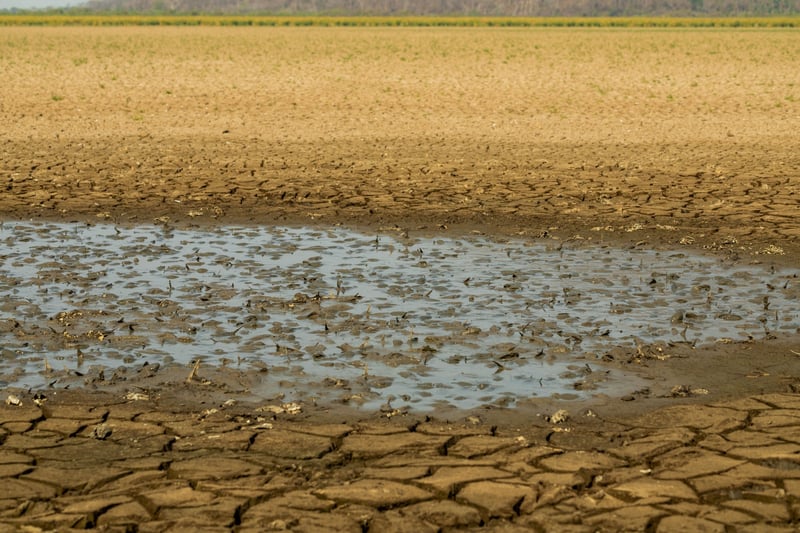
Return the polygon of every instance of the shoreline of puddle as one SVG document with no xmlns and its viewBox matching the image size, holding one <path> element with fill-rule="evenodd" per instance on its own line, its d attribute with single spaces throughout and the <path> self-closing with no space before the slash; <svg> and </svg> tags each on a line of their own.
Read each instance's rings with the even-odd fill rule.
<svg viewBox="0 0 800 533">
<path fill-rule="evenodd" d="M 639 359 L 667 359 L 674 347 L 746 342 L 799 333 L 800 312 L 790 304 L 800 296 L 798 269 L 736 263 L 684 250 L 646 250 L 561 241 L 476 235 L 407 237 L 391 231 L 357 232 L 342 227 L 226 226 L 192 229 L 167 226 L 5 221 L 0 228 L 0 290 L 6 297 L 0 310 L 0 382 L 7 387 L 55 388 L 99 383 L 171 365 L 221 367 L 261 373 L 251 393 L 293 401 L 329 400 L 365 409 L 404 405 L 421 412 L 445 405 L 463 410 L 486 405 L 508 407 L 531 397 L 578 399 L 633 390 L 647 382 L 618 364 Z"/>
</svg>

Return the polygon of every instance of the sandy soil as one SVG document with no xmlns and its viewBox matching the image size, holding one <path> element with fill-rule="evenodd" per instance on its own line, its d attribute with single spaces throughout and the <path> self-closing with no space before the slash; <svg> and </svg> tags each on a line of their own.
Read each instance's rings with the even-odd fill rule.
<svg viewBox="0 0 800 533">
<path fill-rule="evenodd" d="M 175 224 L 278 223 L 386 227 L 448 235 L 466 231 L 703 250 L 740 261 L 763 261 L 793 267 L 800 258 L 800 70 L 800 37 L 793 31 L 472 29 L 4 28 L 0 43 L 0 162 L 0 212 L 4 218 Z M 342 482 L 330 470 L 355 455 L 330 455 L 352 436 L 382 433 L 351 424 L 377 417 L 319 405 L 300 416 L 306 424 L 346 422 L 350 427 L 324 430 L 326 451 L 292 459 L 314 473 L 260 496 L 209 487 L 220 524 L 240 527 L 247 512 L 274 496 L 291 494 L 306 502 L 287 506 L 295 511 L 255 513 L 254 527 L 321 527 L 316 513 L 358 508 L 367 522 L 341 511 L 356 523 L 399 528 L 411 506 L 437 500 L 448 512 L 423 519 L 432 528 L 497 524 L 545 528 L 552 517 L 519 504 L 541 499 L 550 487 L 563 489 L 539 510 L 569 506 L 573 525 L 614 529 L 623 522 L 589 520 L 599 515 L 595 486 L 557 478 L 558 469 L 535 454 L 521 462 L 554 478 L 534 480 L 506 457 L 480 467 L 517 472 L 514 482 L 498 483 L 489 470 L 420 494 L 420 478 L 445 472 L 444 462 L 426 463 L 422 474 L 413 469 L 406 448 L 387 450 L 384 460 L 400 452 L 408 475 L 391 487 L 397 499 L 370 500 L 374 475 L 348 471 L 358 490 L 345 494 L 324 488 Z M 44 436 L 55 446 L 107 440 L 91 428 L 116 417 L 134 425 L 151 416 L 155 435 L 179 435 L 155 414 L 174 412 L 190 418 L 224 400 L 229 391 L 188 383 L 180 369 L 171 377 L 145 376 L 99 395 L 89 390 L 69 393 L 62 416 L 37 412 L 20 418 L 11 406 L 3 411 L 5 464 L 15 488 L 0 495 L 6 519 L 45 527 L 95 523 L 104 515 L 114 524 L 151 521 L 155 530 L 192 518 L 183 501 L 157 502 L 182 474 L 158 467 L 172 482 L 152 477 L 146 502 L 127 485 L 122 499 L 100 503 L 90 488 L 55 484 L 56 473 L 13 465 L 47 464 L 24 440 Z M 796 392 L 800 362 L 797 337 L 739 345 L 722 345 L 651 365 L 653 378 L 709 389 L 711 396 L 596 400 L 593 404 L 568 406 L 571 413 L 600 413 L 600 418 L 579 417 L 576 442 L 547 444 L 564 428 L 546 419 L 562 405 L 547 402 L 502 412 L 436 413 L 450 444 L 430 443 L 439 457 L 466 435 L 459 427 L 499 426 L 509 440 L 526 431 L 528 442 L 554 446 L 560 456 L 572 449 L 604 450 L 608 432 L 638 431 L 635 416 L 682 402 L 739 401 L 736 413 L 797 416 L 796 399 L 742 400 L 767 392 Z M 756 484 L 758 496 L 737 501 L 765 503 L 764 490 L 783 507 L 763 511 L 740 505 L 710 519 L 697 508 L 721 506 L 717 485 L 658 486 L 659 502 L 640 481 L 620 500 L 603 511 L 636 508 L 636 526 L 671 524 L 665 517 L 688 515 L 716 526 L 761 522 L 797 524 L 799 488 L 778 475 L 764 474 Z M 710 424 L 686 423 L 694 433 L 661 440 L 690 446 L 752 429 L 747 418 L 727 425 L 717 410 Z M 642 464 L 618 454 L 612 462 L 563 469 L 603 476 L 650 469 L 658 460 Z M 797 439 L 771 435 L 769 464 L 797 464 Z M 135 384 L 159 400 L 154 404 L 129 402 L 118 417 L 107 409 Z M 173 438 L 142 455 L 173 454 L 158 465 L 183 462 Z M 247 483 L 267 483 L 278 462 L 255 470 Z M 291 448 L 301 435 L 321 433 L 290 428 L 278 441 Z M 712 475 L 687 459 L 679 467 L 665 459 L 673 473 L 689 463 L 690 477 Z M 118 465 L 122 477 L 152 470 L 143 458 L 138 466 Z M 225 417 L 232 428 L 259 403 L 241 397 L 250 410 Z M 414 429 L 419 421 L 396 415 L 389 426 Z M 38 475 L 59 488 L 52 495 L 27 478 Z M 203 472 L 187 474 L 187 490 L 196 491 Z M 674 420 L 655 416 L 664 423 L 650 435 L 654 441 Z M 486 503 L 500 484 L 505 492 L 501 503 Z M 225 383 L 225 372 L 208 370 L 211 382 Z M 763 445 L 765 437 L 752 431 L 747 445 Z M 84 494 L 88 511 L 77 501 L 53 499 Z M 260 436 L 241 448 L 257 450 Z M 537 498 L 522 490 L 537 485 Z M 73 426 L 47 427 L 63 419 Z M 368 471 L 376 465 L 355 461 Z M 33 395 L 20 395 L 28 407 Z"/>
<path fill-rule="evenodd" d="M 378 224 L 467 226 L 535 235 L 547 230 L 598 238 L 591 228 L 643 228 L 625 237 L 654 243 L 692 241 L 697 245 L 754 253 L 773 245 L 797 254 L 798 85 L 796 33 L 778 31 L 615 31 L 406 29 L 60 28 L 4 30 L 2 95 L 3 211 L 8 217 L 91 218 L 143 221 L 166 215 L 176 222 L 225 221 Z"/>
</svg>

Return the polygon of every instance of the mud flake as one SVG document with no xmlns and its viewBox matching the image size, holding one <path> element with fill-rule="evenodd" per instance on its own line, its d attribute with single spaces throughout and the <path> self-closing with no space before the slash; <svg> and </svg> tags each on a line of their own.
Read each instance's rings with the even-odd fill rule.
<svg viewBox="0 0 800 533">
<path fill-rule="evenodd" d="M 800 498 L 800 480 L 784 480 L 784 487 L 787 494 L 796 498 Z"/>
<path fill-rule="evenodd" d="M 491 481 L 480 481 L 466 485 L 456 496 L 457 500 L 462 500 L 486 510 L 490 517 L 497 517 L 508 518 L 519 514 L 522 505 L 531 506 L 535 503 L 537 492 L 529 486 Z"/>
<path fill-rule="evenodd" d="M 163 508 L 182 507 L 189 507 L 194 508 L 210 504 L 216 498 L 213 493 L 195 490 L 187 486 L 176 485 L 146 492 L 141 494 L 141 500 L 147 507 L 150 511 L 155 512 Z"/>
<path fill-rule="evenodd" d="M 296 424 L 291 425 L 292 432 L 305 433 L 322 437 L 333 438 L 331 439 L 341 438 L 349 434 L 354 430 L 353 426 L 342 424 Z"/>
<path fill-rule="evenodd" d="M 725 525 L 702 518 L 687 516 L 676 516 L 672 515 L 661 519 L 655 533 L 684 533 L 687 531 L 692 531 L 700 533 L 725 533 L 726 530 Z"/>
<path fill-rule="evenodd" d="M 51 461 L 47 461 L 25 477 L 39 481 L 52 483 L 55 479 L 61 488 L 72 490 L 91 490 L 122 477 L 129 472 L 114 467 L 92 466 L 85 468 L 73 468 L 74 464 Z"/>
<path fill-rule="evenodd" d="M 10 406 L 7 404 L 2 404 L 0 407 L 0 420 L 2 420 L 4 425 L 10 422 L 34 422 L 42 417 L 42 413 L 41 409 L 33 405 L 24 405 L 20 407 L 16 406 Z"/>
<path fill-rule="evenodd" d="M 627 507 L 589 517 L 584 520 L 584 523 L 610 531 L 644 531 L 651 522 L 666 514 L 665 512 L 648 505 Z"/>
<path fill-rule="evenodd" d="M 694 487 L 697 492 L 703 495 L 717 491 L 723 491 L 758 485 L 766 483 L 774 485 L 771 479 L 800 479 L 800 471 L 783 471 L 750 463 L 746 463 L 723 474 L 714 474 L 702 476 L 692 479 L 688 483 Z"/>
<path fill-rule="evenodd" d="M 761 517 L 767 522 L 778 523 L 786 523 L 790 517 L 790 512 L 785 503 L 773 503 L 743 499 L 741 500 L 723 502 L 722 506 L 754 514 Z"/>
<path fill-rule="evenodd" d="M 166 472 L 158 469 L 161 465 L 155 465 L 152 470 L 145 470 L 131 473 L 109 482 L 101 486 L 99 490 L 108 491 L 126 491 L 131 493 L 146 490 L 151 490 L 162 484 L 166 476 Z"/>
<path fill-rule="evenodd" d="M 333 500 L 340 504 L 347 503 L 357 503 L 381 509 L 432 499 L 433 495 L 429 492 L 413 486 L 387 480 L 360 480 L 351 484 L 325 488 L 313 492 L 319 496 Z"/>
<path fill-rule="evenodd" d="M 166 431 L 163 427 L 158 425 L 144 422 L 135 422 L 124 420 L 110 419 L 103 424 L 110 433 L 105 437 L 111 440 L 119 442 L 132 441 L 139 441 L 157 435 L 161 435 Z M 95 432 L 95 427 L 89 427 L 84 432 L 89 436 Z"/>
<path fill-rule="evenodd" d="M 734 525 L 732 526 L 751 524 L 758 520 L 750 514 L 728 508 L 719 508 L 709 511 L 703 515 L 704 518 L 726 525 Z"/>
<path fill-rule="evenodd" d="M 196 480 L 216 480 L 250 476 L 261 473 L 261 467 L 239 459 L 220 457 L 204 457 L 173 462 L 169 468 L 169 474 L 171 478 Z"/>
<path fill-rule="evenodd" d="M 33 468 L 31 465 L 23 463 L 12 463 L 10 464 L 0 464 L 0 478 L 13 477 L 17 477 L 27 472 Z"/>
<path fill-rule="evenodd" d="M 756 399 L 769 405 L 773 405 L 781 409 L 792 410 L 790 409 L 800 410 L 800 397 L 796 394 L 771 393 L 773 394 L 765 394 L 753 397 Z"/>
<path fill-rule="evenodd" d="M 481 514 L 473 507 L 457 503 L 449 500 L 424 502 L 406 507 L 399 510 L 400 514 L 406 517 L 416 517 L 425 521 L 443 528 L 452 528 L 472 526 L 478 525 L 481 521 Z"/>
<path fill-rule="evenodd" d="M 514 477 L 510 473 L 493 467 L 481 466 L 467 466 L 463 467 L 444 467 L 438 468 L 434 474 L 428 477 L 418 480 L 422 484 L 430 486 L 445 494 L 449 494 L 457 487 L 475 481 Z"/>
<path fill-rule="evenodd" d="M 377 515 L 370 521 L 369 528 L 370 532 L 392 531 L 398 533 L 438 533 L 442 529 L 415 516 L 404 514 L 399 510 L 391 510 Z"/>
<path fill-rule="evenodd" d="M 636 426 L 643 427 L 661 428 L 672 427 L 684 427 L 704 429 L 709 429 L 713 427 L 716 431 L 723 431 L 741 426 L 747 418 L 747 412 L 727 408 L 697 405 L 688 406 L 676 406 L 663 409 L 636 420 Z"/>
<path fill-rule="evenodd" d="M 624 465 L 624 462 L 605 453 L 586 451 L 572 451 L 561 454 L 547 457 L 540 460 L 539 464 L 544 467 L 559 472 L 576 472 L 582 469 L 587 470 L 607 470 Z"/>
<path fill-rule="evenodd" d="M 242 498 L 226 497 L 220 497 L 208 503 L 192 508 L 191 513 L 192 518 L 206 524 L 213 524 L 223 526 L 233 526 L 235 522 L 235 517 L 237 513 L 246 500 Z M 182 518 L 186 516 L 186 510 L 182 508 L 175 508 L 171 507 L 161 509 L 158 514 L 159 518 L 166 520 Z"/>
<path fill-rule="evenodd" d="M 293 459 L 313 459 L 321 457 L 333 449 L 332 441 L 328 438 L 282 430 L 271 430 L 258 433 L 253 443 L 249 449 L 249 453 L 258 453 L 280 458 Z"/>
<path fill-rule="evenodd" d="M 127 524 L 141 524 L 148 521 L 151 517 L 145 508 L 138 502 L 133 501 L 114 506 L 99 516 L 96 524 L 100 527 Z"/>
<path fill-rule="evenodd" d="M 702 450 L 692 449 L 680 449 L 657 458 L 653 476 L 660 479 L 685 479 L 715 473 L 721 473 L 743 464 L 744 461 L 730 458 L 714 453 Z"/>
<path fill-rule="evenodd" d="M 760 413 L 752 418 L 751 423 L 751 427 L 756 430 L 766 430 L 786 426 L 795 426 L 800 424 L 800 410 L 796 409 L 776 409 L 766 412 Z"/>
<path fill-rule="evenodd" d="M 658 498 L 660 497 L 671 499 L 694 500 L 698 497 L 691 488 L 681 481 L 675 480 L 664 480 L 648 478 L 642 478 L 637 480 L 633 480 L 608 488 L 608 492 L 616 492 L 623 493 L 629 498 L 639 499 Z"/>
<path fill-rule="evenodd" d="M 101 497 L 90 497 L 81 501 L 76 501 L 67 504 L 60 511 L 68 514 L 98 514 L 105 510 L 121 504 L 127 503 L 131 501 L 131 497 L 120 495 L 121 496 Z M 61 502 L 66 503 L 66 501 Z"/>
<path fill-rule="evenodd" d="M 736 447 L 727 451 L 727 454 L 734 457 L 743 457 L 750 460 L 757 460 L 761 461 L 768 460 L 786 460 L 793 461 L 798 463 L 798 468 L 800 468 L 800 444 L 792 443 L 777 443 L 769 445 L 759 445 L 743 447 Z"/>
<path fill-rule="evenodd" d="M 638 460 L 659 455 L 683 445 L 682 441 L 676 441 L 652 439 L 644 439 L 640 441 L 634 441 L 609 451 L 610 454 L 630 460 Z"/>
<path fill-rule="evenodd" d="M 572 506 L 584 513 L 618 509 L 630 504 L 616 497 L 609 493 L 602 490 L 598 490 L 592 493 L 580 495 L 573 498 L 564 500 L 563 504 Z"/>
<path fill-rule="evenodd" d="M 520 446 L 520 441 L 514 438 L 506 437 L 495 437 L 488 435 L 477 435 L 463 438 L 448 448 L 448 455 L 460 457 L 471 458 L 491 454 L 510 447 Z"/>
<path fill-rule="evenodd" d="M 8 478 L 3 480 L 2 485 L 2 490 L 0 490 L 0 499 L 13 498 L 18 501 L 30 500 L 49 499 L 54 498 L 59 491 L 54 486 L 27 479 L 20 479 Z"/>
<path fill-rule="evenodd" d="M 366 468 L 363 472 L 363 477 L 367 478 L 386 479 L 390 480 L 403 481 L 421 478 L 430 475 L 430 468 L 426 466 L 401 466 L 399 467 L 374 467 Z"/>
<path fill-rule="evenodd" d="M 437 450 L 443 447 L 450 437 L 445 436 L 429 436 L 416 433 L 405 432 L 400 434 L 388 435 L 363 435 L 359 434 L 351 435 L 345 438 L 341 448 L 342 453 L 350 453 L 355 457 L 365 457 L 384 456 L 413 450 L 419 452 L 427 452 L 433 454 L 438 454 Z"/>
</svg>

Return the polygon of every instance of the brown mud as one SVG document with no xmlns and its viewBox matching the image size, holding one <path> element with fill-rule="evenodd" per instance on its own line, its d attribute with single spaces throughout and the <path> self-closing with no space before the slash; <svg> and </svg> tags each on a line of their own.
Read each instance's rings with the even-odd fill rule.
<svg viewBox="0 0 800 533">
<path fill-rule="evenodd" d="M 6 81 L 0 85 L 0 209 L 3 219 L 165 224 L 177 227 L 241 224 L 331 225 L 449 235 L 478 231 L 490 235 L 700 251 L 735 261 L 794 267 L 800 263 L 800 86 L 798 33 L 787 31 L 563 31 L 167 28 L 5 28 L 0 59 Z M 800 521 L 800 345 L 797 336 L 700 347 L 664 361 L 644 358 L 633 363 L 655 383 L 649 390 L 579 402 L 546 398 L 514 407 L 420 413 L 386 410 L 366 413 L 335 403 L 296 406 L 246 392 L 259 375 L 222 368 L 131 368 L 127 376 L 65 390 L 11 391 L 0 413 L 0 522 L 13 528 L 187 529 L 437 531 L 459 529 L 594 531 L 689 529 L 791 531 Z"/>
</svg>

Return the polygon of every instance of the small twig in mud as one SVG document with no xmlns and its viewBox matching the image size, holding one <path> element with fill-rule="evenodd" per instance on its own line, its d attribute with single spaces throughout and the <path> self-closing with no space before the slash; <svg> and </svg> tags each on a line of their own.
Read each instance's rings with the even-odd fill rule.
<svg viewBox="0 0 800 533">
<path fill-rule="evenodd" d="M 200 359 L 196 360 L 193 368 L 186 380 L 188 384 L 188 382 L 192 382 L 196 376 L 200 365 Z"/>
<path fill-rule="evenodd" d="M 637 352 L 640 358 L 644 359 L 646 356 L 643 350 L 642 345 L 638 342 L 636 342 L 636 346 Z"/>
<path fill-rule="evenodd" d="M 791 353 L 796 355 L 799 356 L 800 356 L 800 353 L 796 351 L 792 350 L 790 350 Z"/>
</svg>

